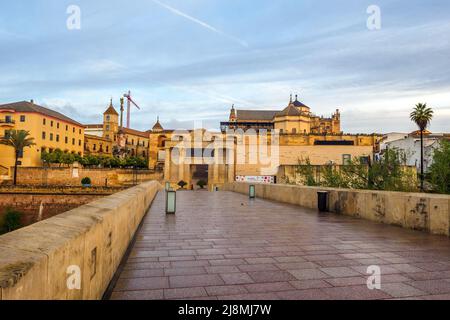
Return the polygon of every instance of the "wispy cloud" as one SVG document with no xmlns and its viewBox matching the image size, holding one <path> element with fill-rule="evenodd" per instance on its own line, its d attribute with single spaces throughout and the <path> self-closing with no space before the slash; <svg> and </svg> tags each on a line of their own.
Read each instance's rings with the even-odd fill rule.
<svg viewBox="0 0 450 320">
<path fill-rule="evenodd" d="M 226 33 L 214 27 L 207 23 L 187 14 L 175 8 L 168 5 L 157 0 L 151 0 L 155 3 L 164 8 L 168 10 L 174 14 L 182 17 L 203 27 L 213 32 L 225 37 L 238 43 L 242 46 L 245 47 L 249 47 L 248 43 L 245 41 L 236 37 Z"/>
</svg>

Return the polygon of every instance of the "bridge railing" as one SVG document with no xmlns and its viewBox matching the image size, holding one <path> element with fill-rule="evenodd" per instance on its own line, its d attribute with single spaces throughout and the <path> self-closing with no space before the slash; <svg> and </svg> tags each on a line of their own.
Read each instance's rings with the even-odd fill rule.
<svg viewBox="0 0 450 320">
<path fill-rule="evenodd" d="M 427 231 L 433 234 L 450 236 L 450 195 L 415 193 L 342 189 L 273 184 L 255 184 L 257 197 L 285 203 L 293 204 L 312 209 L 318 209 L 318 191 L 329 191 L 329 210 L 334 213 L 356 217 L 387 224 L 395 225 L 410 229 Z M 249 194 L 249 183 L 232 182 L 224 185 L 223 189 L 240 193 Z"/>
<path fill-rule="evenodd" d="M 115 273 L 141 221 L 158 191 L 163 188 L 157 181 L 151 181 L 90 203 L 49 219 L 7 234 L 0 237 L 0 300 L 21 299 L 101 299 Z"/>
</svg>

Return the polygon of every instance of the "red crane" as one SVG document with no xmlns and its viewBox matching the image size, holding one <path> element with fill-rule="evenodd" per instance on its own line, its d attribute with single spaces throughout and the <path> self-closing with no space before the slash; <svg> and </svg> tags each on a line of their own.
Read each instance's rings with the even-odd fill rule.
<svg viewBox="0 0 450 320">
<path fill-rule="evenodd" d="M 137 109 L 141 110 L 141 109 L 133 100 L 131 96 L 131 91 L 128 91 L 128 93 L 124 94 L 124 98 L 128 99 L 127 100 L 127 128 L 130 128 L 131 116 L 131 104 L 133 104 Z"/>
</svg>

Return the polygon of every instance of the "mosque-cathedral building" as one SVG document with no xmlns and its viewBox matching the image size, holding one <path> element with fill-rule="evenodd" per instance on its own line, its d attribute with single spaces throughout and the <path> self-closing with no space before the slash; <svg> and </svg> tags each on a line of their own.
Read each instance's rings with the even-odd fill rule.
<svg viewBox="0 0 450 320">
<path fill-rule="evenodd" d="M 221 131 L 241 129 L 244 130 L 252 129 L 279 130 L 280 134 L 341 134 L 340 113 L 338 109 L 330 118 L 319 117 L 313 114 L 310 108 L 298 100 L 297 94 L 294 101 L 291 94 L 291 98 L 286 108 L 282 110 L 236 110 L 233 105 L 230 114 L 229 122 L 221 122 Z"/>
<path fill-rule="evenodd" d="M 216 137 L 224 137 L 231 132 L 254 130 L 260 133 L 262 129 L 279 132 L 279 153 L 275 171 L 267 166 L 244 162 L 228 164 L 225 159 L 217 159 L 231 152 L 235 154 L 243 153 L 245 159 L 251 158 L 247 147 L 249 142 L 244 142 L 244 152 L 235 143 L 231 150 L 227 149 L 209 156 L 217 161 L 211 161 L 195 159 L 192 150 L 179 150 L 181 155 L 192 160 L 181 164 L 172 161 L 172 151 L 180 146 L 177 139 L 172 139 L 176 131 L 165 129 L 158 119 L 150 130 L 142 131 L 123 127 L 123 99 L 118 112 L 111 100 L 104 113 L 102 123 L 83 125 L 63 115 L 29 102 L 23 102 L 4 105 L 0 105 L 0 136 L 7 136 L 8 130 L 21 128 L 22 123 L 26 129 L 28 119 L 35 121 L 32 132 L 36 145 L 31 152 L 26 149 L 24 157 L 32 154 L 31 158 L 22 160 L 24 166 L 41 167 L 40 152 L 53 150 L 57 147 L 65 152 L 77 153 L 81 155 L 132 156 L 141 157 L 148 160 L 150 170 L 161 171 L 164 175 L 164 180 L 175 186 L 181 180 L 187 182 L 189 186 L 194 186 L 197 180 L 205 180 L 211 186 L 215 186 L 238 179 L 267 177 L 271 176 L 273 182 L 278 180 L 299 163 L 299 159 L 309 159 L 313 165 L 335 164 L 344 165 L 353 158 L 361 158 L 370 161 L 381 137 L 380 135 L 359 135 L 343 134 L 341 127 L 341 115 L 338 109 L 330 118 L 316 116 L 307 105 L 299 101 L 298 96 L 291 97 L 286 108 L 278 110 L 242 110 L 232 107 L 228 121 L 221 123 L 221 132 L 212 133 Z M 13 154 L 6 146 L 1 146 L 0 168 L 6 172 L 13 163 Z M 211 146 L 216 139 L 212 138 L 202 142 L 202 152 Z M 38 126 L 39 123 L 50 124 L 48 129 Z M 192 130 L 188 133 L 193 136 L 202 130 Z"/>
</svg>

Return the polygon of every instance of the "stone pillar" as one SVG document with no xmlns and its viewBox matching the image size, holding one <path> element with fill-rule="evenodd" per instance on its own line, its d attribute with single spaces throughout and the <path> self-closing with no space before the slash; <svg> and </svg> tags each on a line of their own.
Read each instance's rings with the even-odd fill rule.
<svg viewBox="0 0 450 320">
<path fill-rule="evenodd" d="M 165 153 L 164 171 L 164 180 L 169 181 L 170 181 L 171 177 L 170 176 L 171 156 L 171 149 L 168 147 L 165 148 L 166 155 Z"/>
</svg>

